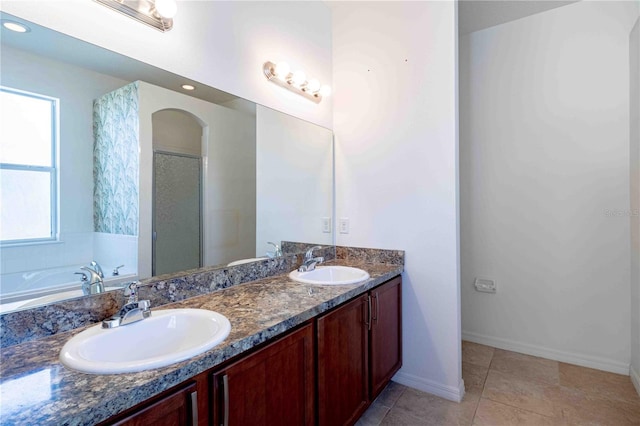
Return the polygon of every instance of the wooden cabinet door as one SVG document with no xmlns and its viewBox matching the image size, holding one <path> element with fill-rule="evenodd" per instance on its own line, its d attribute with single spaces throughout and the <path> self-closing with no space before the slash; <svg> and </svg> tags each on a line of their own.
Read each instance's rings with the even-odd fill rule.
<svg viewBox="0 0 640 426">
<path fill-rule="evenodd" d="M 372 320 L 370 350 L 371 400 L 375 399 L 402 365 L 401 306 L 401 278 L 399 277 L 369 291 L 372 303 Z"/>
<path fill-rule="evenodd" d="M 194 425 L 198 423 L 197 414 L 197 401 L 196 384 L 192 383 L 186 387 L 172 393 L 118 421 L 109 423 L 113 425 L 124 426 L 179 426 Z"/>
<path fill-rule="evenodd" d="M 366 409 L 368 402 L 368 323 L 370 319 L 370 301 L 367 295 L 363 295 L 318 319 L 317 324 L 318 358 L 318 418 L 320 426 L 336 426 L 353 424 Z"/>
<path fill-rule="evenodd" d="M 277 425 L 314 425 L 314 349 L 313 324 L 308 324 L 300 329 L 227 367 L 213 375 L 213 424 L 226 426 Z"/>
</svg>

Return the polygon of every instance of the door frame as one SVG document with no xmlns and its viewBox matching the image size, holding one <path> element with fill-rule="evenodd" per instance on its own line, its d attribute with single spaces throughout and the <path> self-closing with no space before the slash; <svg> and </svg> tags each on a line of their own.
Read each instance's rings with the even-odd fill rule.
<svg viewBox="0 0 640 426">
<path fill-rule="evenodd" d="M 151 262 L 151 270 L 152 276 L 156 276 L 156 242 L 157 238 L 156 229 L 156 220 L 155 216 L 156 210 L 156 154 L 190 158 L 198 160 L 199 176 L 200 183 L 199 188 L 199 198 L 198 196 L 199 205 L 199 268 L 203 268 L 204 250 L 203 232 L 204 212 L 204 192 L 203 157 L 198 155 L 178 153 L 164 150 L 153 149 L 152 174 L 152 212 L 151 216 L 152 228 L 151 240 L 152 245 Z"/>
</svg>

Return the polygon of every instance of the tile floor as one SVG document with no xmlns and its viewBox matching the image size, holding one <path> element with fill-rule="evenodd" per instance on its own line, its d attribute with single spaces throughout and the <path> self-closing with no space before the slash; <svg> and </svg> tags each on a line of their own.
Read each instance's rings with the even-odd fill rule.
<svg viewBox="0 0 640 426">
<path fill-rule="evenodd" d="M 609 426 L 640 425 L 640 398 L 628 376 L 619 375 L 507 351 L 463 341 L 463 378 L 465 382 L 466 394 L 463 401 L 459 404 L 391 382 L 359 420 L 356 426 L 387 425 L 483 425 L 500 426 L 523 425 L 541 426 L 548 425 L 604 425 Z"/>
</svg>

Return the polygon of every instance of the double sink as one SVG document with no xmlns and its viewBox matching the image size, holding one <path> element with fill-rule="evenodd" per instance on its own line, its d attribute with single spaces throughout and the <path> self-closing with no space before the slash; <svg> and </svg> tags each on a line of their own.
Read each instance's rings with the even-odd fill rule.
<svg viewBox="0 0 640 426">
<path fill-rule="evenodd" d="M 137 372 L 162 367 L 185 360 L 203 353 L 213 348 L 226 339 L 232 329 L 228 318 L 217 312 L 201 309 L 167 309 L 153 311 L 151 317 L 124 326 L 106 329 L 99 325 L 94 326 L 74 336 L 63 347 L 60 354 L 60 360 L 65 366 L 78 371 L 95 374 L 111 374 Z M 320 266 L 311 271 L 303 272 L 293 271 L 288 276 L 293 280 L 304 284 L 319 285 L 346 285 L 357 284 L 369 279 L 369 274 L 362 269 L 343 266 Z"/>
</svg>

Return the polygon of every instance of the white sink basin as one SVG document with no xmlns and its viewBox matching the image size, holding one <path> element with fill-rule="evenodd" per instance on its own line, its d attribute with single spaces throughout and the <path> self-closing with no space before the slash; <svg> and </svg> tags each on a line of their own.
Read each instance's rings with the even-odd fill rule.
<svg viewBox="0 0 640 426">
<path fill-rule="evenodd" d="M 227 264 L 227 266 L 232 267 L 230 266 L 235 266 L 243 264 L 250 263 L 267 259 L 266 257 L 262 257 L 258 258 L 250 258 L 233 261 Z"/>
<path fill-rule="evenodd" d="M 369 274 L 365 271 L 358 268 L 343 266 L 318 266 L 313 271 L 305 272 L 293 271 L 288 275 L 292 280 L 307 284 L 328 285 L 343 285 L 360 283 L 370 278 Z"/>
<path fill-rule="evenodd" d="M 100 374 L 110 374 L 135 372 L 162 367 L 190 358 L 211 349 L 223 341 L 229 334 L 231 327 L 230 323 L 226 317 L 216 312 L 200 309 L 170 309 L 153 311 L 150 317 L 134 323 L 110 329 L 103 329 L 101 324 L 92 327 L 71 338 L 63 347 L 60 354 L 60 361 L 69 368 L 87 373 Z"/>
</svg>

